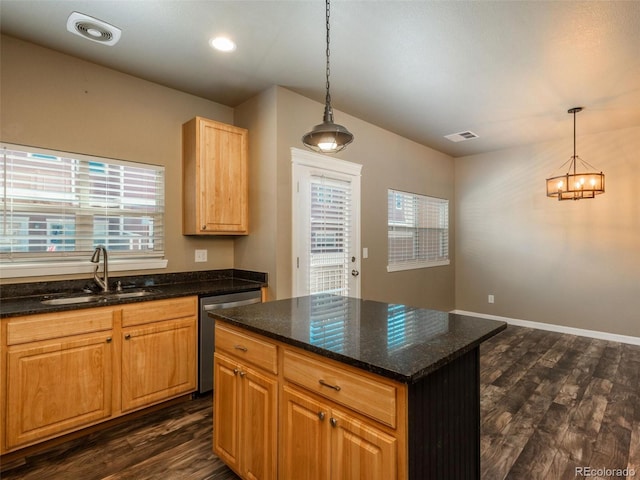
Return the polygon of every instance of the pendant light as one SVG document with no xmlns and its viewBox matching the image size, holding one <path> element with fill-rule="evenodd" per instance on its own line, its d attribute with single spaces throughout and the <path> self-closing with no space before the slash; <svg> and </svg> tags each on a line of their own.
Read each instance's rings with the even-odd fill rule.
<svg viewBox="0 0 640 480">
<path fill-rule="evenodd" d="M 344 126 L 333 123 L 333 111 L 331 106 L 330 85 L 329 77 L 330 71 L 330 1 L 326 0 L 326 91 L 324 115 L 322 123 L 316 126 L 302 137 L 302 141 L 306 147 L 318 152 L 325 153 L 336 153 L 342 150 L 353 141 L 354 137 Z"/>
<path fill-rule="evenodd" d="M 559 168 L 562 169 L 568 165 L 568 169 L 565 174 L 551 177 L 546 179 L 546 188 L 548 197 L 557 197 L 559 201 L 566 200 L 576 200 L 590 198 L 594 198 L 596 195 L 604 193 L 605 176 L 602 172 L 596 173 L 596 169 L 576 155 L 576 113 L 582 111 L 582 107 L 576 107 L 568 110 L 568 113 L 573 114 L 573 121 L 574 125 L 573 136 L 573 140 L 574 148 L 572 157 Z M 584 171 L 578 171 L 578 162 L 580 162 L 580 166 Z"/>
</svg>

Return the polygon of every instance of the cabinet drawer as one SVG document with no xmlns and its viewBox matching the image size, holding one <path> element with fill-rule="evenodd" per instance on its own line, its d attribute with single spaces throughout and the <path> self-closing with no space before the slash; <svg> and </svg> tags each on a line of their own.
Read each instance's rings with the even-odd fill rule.
<svg viewBox="0 0 640 480">
<path fill-rule="evenodd" d="M 124 305 L 122 309 L 122 326 L 125 327 L 173 319 L 188 317 L 197 316 L 197 297 L 182 297 L 163 300 L 158 300 Z"/>
<path fill-rule="evenodd" d="M 35 315 L 10 319 L 7 323 L 7 345 L 13 345 L 90 333 L 113 329 L 113 309 L 109 307 L 103 307 L 56 313 Z"/>
<path fill-rule="evenodd" d="M 269 372 L 277 374 L 277 347 L 273 344 L 247 333 L 241 333 L 216 323 L 215 332 L 215 351 L 223 350 L 242 360 L 242 361 L 251 363 Z"/>
<path fill-rule="evenodd" d="M 396 428 L 397 389 L 393 386 L 359 374 L 354 370 L 335 366 L 285 348 L 283 370 L 285 379 L 298 384 L 312 391 L 394 428 Z"/>
</svg>

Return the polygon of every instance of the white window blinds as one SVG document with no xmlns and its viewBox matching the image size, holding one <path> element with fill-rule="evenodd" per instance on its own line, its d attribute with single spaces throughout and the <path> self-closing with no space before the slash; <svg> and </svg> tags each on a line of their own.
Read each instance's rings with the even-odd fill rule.
<svg viewBox="0 0 640 480">
<path fill-rule="evenodd" d="M 351 182 L 319 176 L 310 176 L 311 207 L 308 236 L 310 240 L 309 261 L 309 294 L 324 292 L 342 295 L 348 295 L 350 237 L 351 227 L 350 223 L 351 215 Z"/>
<path fill-rule="evenodd" d="M 444 265 L 449 264 L 449 223 L 448 200 L 389 189 L 388 194 L 388 271 L 394 271 Z"/>
<path fill-rule="evenodd" d="M 0 260 L 22 259 L 45 261 L 62 257 L 85 257 L 98 245 L 105 245 L 113 257 L 147 256 L 162 257 L 164 246 L 164 167 L 12 145 L 3 144 L 0 177 L 2 182 L 1 207 L 2 220 L 0 236 Z"/>
</svg>

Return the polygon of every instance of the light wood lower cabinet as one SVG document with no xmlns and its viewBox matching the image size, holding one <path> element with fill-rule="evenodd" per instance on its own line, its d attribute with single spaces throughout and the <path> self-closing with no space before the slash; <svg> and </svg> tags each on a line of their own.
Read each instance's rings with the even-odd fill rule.
<svg viewBox="0 0 640 480">
<path fill-rule="evenodd" d="M 1 398 L 0 453 L 9 452 L 72 432 L 193 391 L 196 387 L 197 343 L 197 296 L 174 299 L 151 301 L 123 305 L 2 319 Z"/>
<path fill-rule="evenodd" d="M 7 450 L 42 439 L 89 425 L 110 417 L 112 413 L 112 400 L 111 395 L 113 360 L 113 344 L 109 332 L 99 334 L 45 342 L 36 345 L 30 344 L 10 349 L 7 356 L 8 374 L 7 403 L 8 407 L 6 437 Z"/>
<path fill-rule="evenodd" d="M 214 420 L 215 424 L 213 444 L 214 452 L 231 468 L 246 479 L 275 479 L 277 470 L 276 459 L 277 443 L 276 416 L 277 382 L 273 375 L 263 373 L 221 353 L 214 353 Z"/>
<path fill-rule="evenodd" d="M 299 478 L 323 480 L 329 479 L 342 480 L 354 479 L 385 480 L 397 478 L 397 439 L 379 430 L 374 424 L 356 418 L 346 410 L 314 399 L 295 388 L 284 385 L 282 399 L 283 408 L 281 424 L 282 445 L 281 470 L 281 478 Z"/>
<path fill-rule="evenodd" d="M 196 386 L 196 326 L 191 318 L 160 322 L 140 327 L 123 329 L 122 356 L 122 408 L 123 412 L 149 405 L 168 398 L 195 390 Z"/>
<path fill-rule="evenodd" d="M 351 479 L 386 480 L 406 478 L 406 389 L 401 385 L 358 370 L 224 323 L 216 321 L 216 351 L 214 358 L 214 452 L 244 479 L 264 479 L 347 480 Z M 277 466 L 268 462 L 277 455 Z"/>
</svg>

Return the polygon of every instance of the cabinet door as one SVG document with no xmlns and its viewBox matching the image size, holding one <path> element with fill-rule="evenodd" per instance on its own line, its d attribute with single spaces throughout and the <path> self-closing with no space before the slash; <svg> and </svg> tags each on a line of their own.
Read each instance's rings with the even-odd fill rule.
<svg viewBox="0 0 640 480">
<path fill-rule="evenodd" d="M 7 349 L 7 445 L 8 449 L 26 445 L 58 434 L 76 430 L 107 418 L 111 415 L 111 394 L 113 363 L 113 345 L 108 332 L 81 338 L 36 344 L 27 344 Z"/>
<path fill-rule="evenodd" d="M 247 218 L 248 214 L 247 191 L 247 131 L 239 128 L 205 120 L 201 120 L 200 127 L 200 189 L 199 194 L 202 229 L 204 233 L 210 232 L 235 233 L 247 233 Z"/>
<path fill-rule="evenodd" d="M 291 479 L 324 480 L 329 478 L 330 452 L 329 433 L 329 408 L 321 403 L 288 386 L 284 386 L 282 390 L 281 409 L 281 439 L 280 470 L 281 478 Z"/>
<path fill-rule="evenodd" d="M 123 330 L 122 357 L 122 410 L 127 411 L 162 401 L 176 396 L 194 391 L 196 387 L 196 318 L 183 319 L 149 324 L 139 328 L 132 327 Z"/>
<path fill-rule="evenodd" d="M 214 384 L 213 417 L 214 424 L 213 431 L 213 450 L 230 468 L 240 473 L 240 445 L 239 441 L 240 431 L 239 398 L 239 385 L 240 379 L 238 375 L 239 365 L 222 355 L 214 353 Z"/>
<path fill-rule="evenodd" d="M 334 409 L 331 413 L 332 434 L 331 439 L 332 463 L 331 478 L 335 480 L 358 480 L 362 479 L 373 480 L 388 480 L 397 478 L 397 440 L 369 424 L 356 419 L 341 411 Z"/>
<path fill-rule="evenodd" d="M 277 397 L 277 381 L 245 367 L 241 366 L 240 376 L 241 392 L 240 400 L 241 406 L 240 414 L 241 428 L 241 467 L 244 479 L 261 480 L 275 479 L 277 472 L 276 454 L 277 450 L 277 429 L 276 425 Z"/>
</svg>

